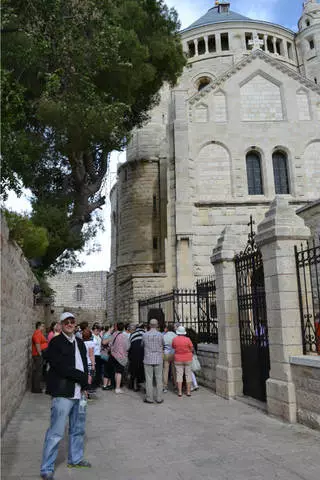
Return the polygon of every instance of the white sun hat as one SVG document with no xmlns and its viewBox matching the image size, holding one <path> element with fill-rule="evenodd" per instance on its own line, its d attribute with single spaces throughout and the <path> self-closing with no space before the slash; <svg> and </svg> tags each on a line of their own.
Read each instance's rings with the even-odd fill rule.
<svg viewBox="0 0 320 480">
<path fill-rule="evenodd" d="M 186 335 L 186 331 L 185 327 L 181 326 L 179 326 L 176 331 L 176 334 L 179 335 Z"/>
</svg>

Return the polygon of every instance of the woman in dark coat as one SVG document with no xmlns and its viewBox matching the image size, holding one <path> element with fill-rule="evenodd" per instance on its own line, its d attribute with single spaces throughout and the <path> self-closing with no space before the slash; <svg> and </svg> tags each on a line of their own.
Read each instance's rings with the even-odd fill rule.
<svg viewBox="0 0 320 480">
<path fill-rule="evenodd" d="M 129 388 L 134 389 L 134 391 L 138 391 L 140 389 L 139 384 L 145 381 L 143 360 L 144 358 L 144 348 L 142 342 L 142 338 L 145 331 L 144 324 L 140 324 L 133 333 L 132 332 L 129 339 L 130 345 L 128 353 L 129 365 L 129 371 L 130 377 Z"/>
</svg>

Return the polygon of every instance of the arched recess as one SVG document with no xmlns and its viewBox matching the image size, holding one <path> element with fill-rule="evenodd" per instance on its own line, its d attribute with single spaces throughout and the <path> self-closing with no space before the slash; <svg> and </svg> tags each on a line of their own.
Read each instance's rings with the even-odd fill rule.
<svg viewBox="0 0 320 480">
<path fill-rule="evenodd" d="M 198 199 L 204 198 L 225 199 L 232 196 L 231 171 L 231 161 L 229 152 L 223 145 L 216 143 L 211 143 L 202 147 L 196 159 L 196 190 Z"/>
<path fill-rule="evenodd" d="M 303 156 L 305 173 L 306 180 L 305 185 L 305 194 L 307 197 L 316 199 L 319 198 L 320 186 L 320 140 L 316 140 L 308 145 L 306 148 Z"/>
<path fill-rule="evenodd" d="M 298 112 L 299 120 L 303 121 L 312 119 L 311 118 L 310 111 L 309 98 L 308 93 L 305 89 L 301 88 L 296 92 L 296 96 Z"/>
</svg>

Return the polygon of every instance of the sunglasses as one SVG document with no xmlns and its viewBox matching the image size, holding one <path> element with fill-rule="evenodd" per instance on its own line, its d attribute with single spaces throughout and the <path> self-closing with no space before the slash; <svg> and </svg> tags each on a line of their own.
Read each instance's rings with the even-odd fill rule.
<svg viewBox="0 0 320 480">
<path fill-rule="evenodd" d="M 73 325 L 76 323 L 75 319 L 69 318 L 71 319 L 67 319 L 62 322 L 65 326 L 70 324 Z"/>
</svg>

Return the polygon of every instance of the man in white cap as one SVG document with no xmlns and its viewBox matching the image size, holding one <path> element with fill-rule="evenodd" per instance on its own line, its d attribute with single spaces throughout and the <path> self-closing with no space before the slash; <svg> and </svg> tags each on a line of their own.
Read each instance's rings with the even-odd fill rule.
<svg viewBox="0 0 320 480">
<path fill-rule="evenodd" d="M 91 467 L 90 463 L 83 459 L 86 412 L 86 401 L 88 385 L 88 370 L 86 349 L 82 340 L 75 337 L 75 316 L 69 312 L 63 312 L 60 318 L 62 333 L 52 339 L 45 354 L 45 358 L 49 363 L 50 367 L 47 377 L 47 393 L 52 396 L 51 422 L 45 438 L 41 468 L 41 479 L 52 480 L 54 476 L 54 467 L 60 442 L 64 435 L 66 422 L 69 416 L 69 438 L 68 467 Z"/>
<path fill-rule="evenodd" d="M 158 323 L 157 319 L 151 319 L 149 324 L 150 330 L 143 335 L 142 340 L 144 347 L 144 365 L 146 385 L 146 397 L 144 401 L 146 403 L 154 403 L 153 396 L 153 379 L 155 376 L 156 386 L 156 403 L 162 403 L 163 401 L 162 395 L 163 389 L 163 382 L 162 378 L 163 366 L 163 352 L 164 344 L 163 335 L 158 330 Z"/>
</svg>

